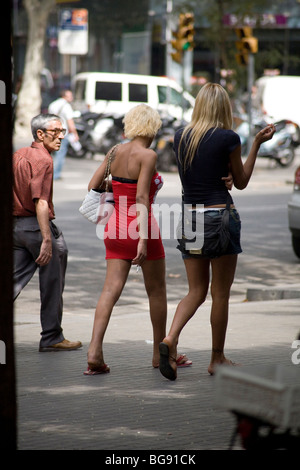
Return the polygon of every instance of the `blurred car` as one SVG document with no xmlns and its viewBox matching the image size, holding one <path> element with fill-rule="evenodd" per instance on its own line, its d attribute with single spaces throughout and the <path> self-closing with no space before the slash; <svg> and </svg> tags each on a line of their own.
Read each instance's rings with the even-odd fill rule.
<svg viewBox="0 0 300 470">
<path fill-rule="evenodd" d="M 288 222 L 292 237 L 292 244 L 294 252 L 299 259 L 300 257 L 300 165 L 295 172 L 293 192 L 288 203 Z"/>
</svg>

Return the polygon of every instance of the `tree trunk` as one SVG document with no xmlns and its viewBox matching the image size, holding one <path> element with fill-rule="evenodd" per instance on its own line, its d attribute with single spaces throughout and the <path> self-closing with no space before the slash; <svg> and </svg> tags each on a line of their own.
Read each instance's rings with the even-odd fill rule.
<svg viewBox="0 0 300 470">
<path fill-rule="evenodd" d="M 30 136 L 30 124 L 32 117 L 40 113 L 41 107 L 41 100 L 40 75 L 44 64 L 43 60 L 46 27 L 49 14 L 55 5 L 55 0 L 25 0 L 24 3 L 28 18 L 28 32 L 24 71 L 22 83 L 18 97 L 16 113 L 15 130 L 15 134 L 20 138 Z"/>
</svg>

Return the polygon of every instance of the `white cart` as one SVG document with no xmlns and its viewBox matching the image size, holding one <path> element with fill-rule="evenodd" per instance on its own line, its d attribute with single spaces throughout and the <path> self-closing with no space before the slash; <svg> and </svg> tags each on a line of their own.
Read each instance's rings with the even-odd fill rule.
<svg viewBox="0 0 300 470">
<path fill-rule="evenodd" d="M 233 413 L 237 419 L 237 425 L 230 443 L 231 449 L 238 434 L 245 449 L 300 449 L 300 365 L 284 366 L 280 365 L 267 365 L 269 366 L 243 367 L 221 366 L 216 370 L 215 398 L 218 406 Z"/>
</svg>

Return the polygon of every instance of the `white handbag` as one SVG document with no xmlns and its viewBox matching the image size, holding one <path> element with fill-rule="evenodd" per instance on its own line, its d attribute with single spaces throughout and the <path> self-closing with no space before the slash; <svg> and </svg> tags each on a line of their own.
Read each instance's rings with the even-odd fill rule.
<svg viewBox="0 0 300 470">
<path fill-rule="evenodd" d="M 114 202 L 113 193 L 94 189 L 91 189 L 86 195 L 79 209 L 80 213 L 91 222 L 97 224 L 105 225 L 112 214 L 114 210 Z"/>
<path fill-rule="evenodd" d="M 97 189 L 91 189 L 86 195 L 79 209 L 80 213 L 91 222 L 96 224 L 105 225 L 108 221 L 114 210 L 114 199 L 113 192 L 108 191 L 108 177 L 110 173 L 110 166 L 112 158 L 113 153 L 116 147 L 115 145 L 111 150 L 108 159 L 106 168 L 102 182 L 100 188 L 106 179 L 106 186 L 105 190 Z"/>
</svg>

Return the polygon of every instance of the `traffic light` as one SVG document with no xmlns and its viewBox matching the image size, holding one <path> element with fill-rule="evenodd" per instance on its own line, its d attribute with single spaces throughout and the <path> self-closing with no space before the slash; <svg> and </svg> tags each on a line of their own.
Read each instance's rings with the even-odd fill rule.
<svg viewBox="0 0 300 470">
<path fill-rule="evenodd" d="M 187 13 L 183 14 L 180 14 L 179 21 L 179 32 L 178 30 L 179 37 L 182 41 L 182 50 L 192 50 L 194 47 L 194 15 L 191 13 Z"/>
<path fill-rule="evenodd" d="M 236 43 L 236 45 L 238 52 L 236 55 L 237 62 L 241 65 L 246 65 L 248 62 L 248 57 L 249 53 L 253 54 L 258 52 L 258 42 L 257 38 L 252 36 L 252 27 L 244 27 L 242 28 L 234 29 L 239 39 Z"/>
<path fill-rule="evenodd" d="M 179 23 L 177 31 L 173 31 L 172 34 L 175 39 L 171 41 L 172 46 L 176 52 L 171 53 L 172 59 L 177 62 L 181 63 L 183 51 L 190 50 L 194 49 L 194 15 L 191 13 L 184 13 L 179 15 Z"/>
<path fill-rule="evenodd" d="M 178 30 L 176 31 L 172 31 L 172 35 L 175 39 L 171 41 L 171 44 L 173 48 L 177 52 L 172 52 L 171 55 L 172 58 L 175 62 L 180 63 L 181 63 L 182 57 L 182 51 L 181 42 L 178 37 Z"/>
</svg>

